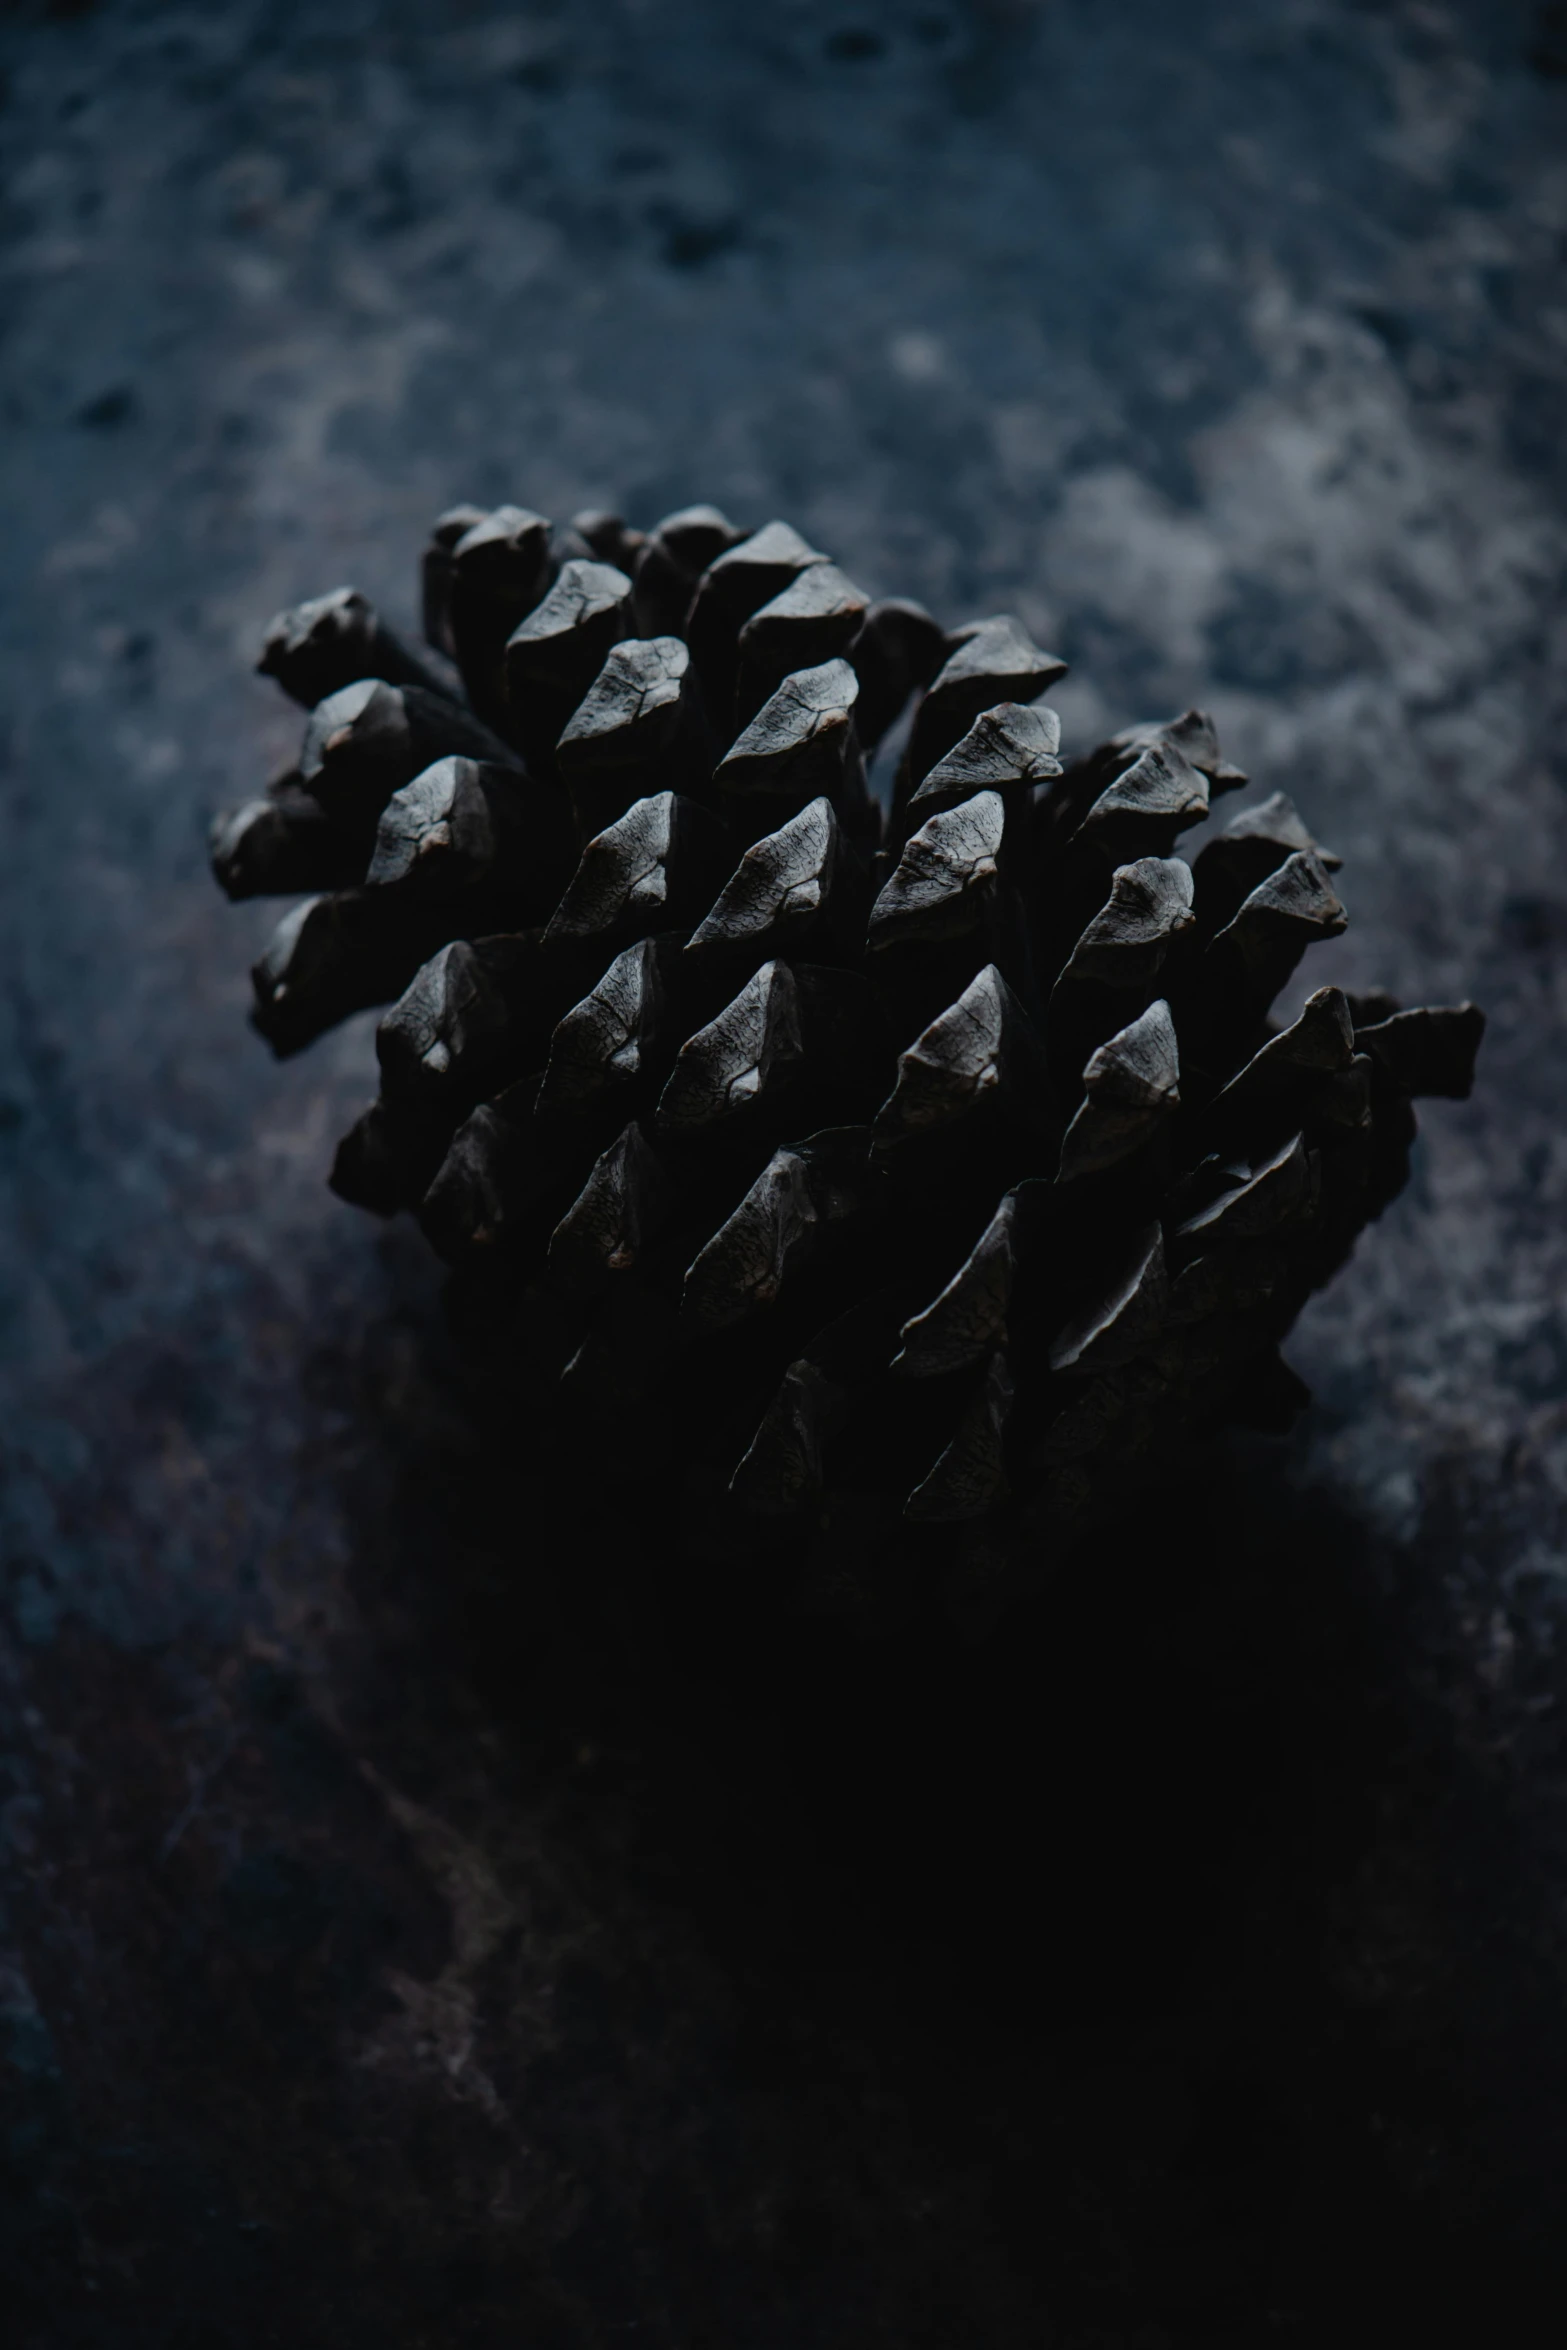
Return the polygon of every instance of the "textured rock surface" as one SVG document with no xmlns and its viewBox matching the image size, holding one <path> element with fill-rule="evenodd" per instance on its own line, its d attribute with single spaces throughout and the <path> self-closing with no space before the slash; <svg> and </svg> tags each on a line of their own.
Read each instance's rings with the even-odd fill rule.
<svg viewBox="0 0 1567 2350">
<path fill-rule="evenodd" d="M 1508 2339 L 1560 2273 L 1564 1797 L 1556 1662 L 1567 1429 L 1560 1010 L 1567 959 L 1561 761 L 1566 30 L 1554 6 L 1050 5 L 641 9 L 596 10 L 117 7 L 12 11 L 4 30 L 6 1097 L 4 2274 L 29 2347 L 130 2342 L 1014 2344 L 1345 2338 L 1350 2316 L 1473 2302 Z M 472 1448 L 419 1245 L 366 1231 L 322 1186 L 331 1141 L 359 1107 L 369 1020 L 289 1067 L 236 1048 L 245 960 L 204 863 L 204 823 L 292 751 L 294 720 L 248 666 L 259 621 L 325 579 L 353 579 L 410 629 L 405 550 L 455 497 L 655 515 L 700 494 L 747 518 L 785 510 L 869 592 L 910 591 L 945 615 L 1007 607 L 1074 664 L 1056 699 L 1074 744 L 1195 700 L 1214 709 L 1227 753 L 1293 796 L 1354 877 L 1350 931 L 1309 976 L 1483 1001 L 1492 1018 L 1475 1101 L 1428 1108 L 1415 1183 L 1290 1347 L 1319 1400 L 1295 1441 L 1238 1449 L 996 1653 L 867 1660 L 693 1587 L 653 1618 L 633 1539 L 587 1516 L 570 1543 L 529 1539 L 528 1475 L 464 1499 Z"/>
</svg>

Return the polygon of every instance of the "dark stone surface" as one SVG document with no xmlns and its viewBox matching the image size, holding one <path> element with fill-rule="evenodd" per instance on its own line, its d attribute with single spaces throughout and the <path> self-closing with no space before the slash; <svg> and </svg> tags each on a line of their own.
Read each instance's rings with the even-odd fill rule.
<svg viewBox="0 0 1567 2350">
<path fill-rule="evenodd" d="M 1567 1428 L 1560 1027 L 1567 945 L 1562 781 L 1567 33 L 1558 6 L 1365 0 L 739 6 L 57 5 L 5 12 L 3 142 L 5 1146 L 3 2250 L 8 2340 L 56 2345 L 984 2346 L 1312 2341 L 1560 2338 L 1567 1809 L 1558 1673 Z M 1416 1180 L 1291 1347 L 1319 1400 L 1297 1435 L 1195 1463 L 1178 1511 L 1074 1574 L 998 1647 L 910 1642 L 875 1654 L 691 1582 L 662 1595 L 635 1535 L 590 1513 L 562 1536 L 524 1426 L 487 1466 L 475 1452 L 423 1247 L 352 1215 L 323 1188 L 333 1141 L 371 1089 L 368 1018 L 281 1068 L 244 1032 L 245 967 L 273 914 L 224 904 L 205 875 L 204 823 L 292 752 L 298 719 L 247 667 L 277 606 L 350 579 L 410 629 L 424 528 L 457 497 L 656 515 L 709 496 L 749 525 L 781 512 L 873 594 L 912 593 L 950 622 L 1006 606 L 1075 668 L 1060 697 L 1069 750 L 1119 725 L 1211 699 L 1227 750 L 1340 851 L 1353 928 L 1309 976 L 1486 1002 L 1493 1020 L 1474 1102 L 1427 1108 Z"/>
</svg>

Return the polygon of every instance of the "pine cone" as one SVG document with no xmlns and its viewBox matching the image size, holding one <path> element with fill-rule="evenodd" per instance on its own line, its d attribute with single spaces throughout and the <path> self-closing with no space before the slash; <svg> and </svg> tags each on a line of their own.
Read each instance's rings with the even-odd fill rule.
<svg viewBox="0 0 1567 2350">
<path fill-rule="evenodd" d="M 1310 944 L 1345 929 L 1331 855 L 1280 793 L 1244 809 L 1187 865 L 1174 848 L 1218 796 L 1245 785 L 1201 712 L 1125 733 L 1063 768 L 1056 715 L 1041 698 L 1066 667 L 1005 614 L 947 632 L 915 603 L 872 600 L 782 521 L 746 536 L 710 506 L 675 513 L 645 536 L 597 513 L 562 530 L 510 507 L 443 516 L 423 559 L 425 657 L 410 650 L 348 589 L 277 618 L 259 665 L 311 711 L 297 769 L 215 828 L 213 867 L 231 897 L 306 890 L 255 966 L 255 1026 L 284 1055 L 356 1009 L 391 1002 L 377 1032 L 382 1091 L 337 1150 L 333 1187 L 380 1214 L 411 1208 L 464 1292 L 551 1366 L 621 1468 L 739 1548 L 835 1523 L 884 1556 L 955 1539 L 1046 1560 L 1110 1514 L 1177 1443 L 1226 1419 L 1282 1427 L 1305 1398 L 1278 1341 L 1406 1179 L 1415 1095 L 1467 1095 L 1484 1018 L 1473 1006 L 1413 1010 L 1323 987 L 1282 1030 L 1268 1013 Z M 887 815 L 867 792 L 865 758 L 909 714 Z"/>
</svg>

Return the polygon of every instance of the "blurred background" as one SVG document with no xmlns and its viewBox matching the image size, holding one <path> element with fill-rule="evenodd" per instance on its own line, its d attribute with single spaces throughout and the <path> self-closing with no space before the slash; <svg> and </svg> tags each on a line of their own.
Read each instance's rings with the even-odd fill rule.
<svg viewBox="0 0 1567 2350">
<path fill-rule="evenodd" d="M 4 1232 L 0 2290 L 24 2347 L 308 2343 L 654 2350 L 973 2350 L 1413 2339 L 1440 2314 L 1507 2344 L 1561 2338 L 1567 2126 L 1567 1772 L 1559 1716 L 1567 1439 L 1563 1116 L 1567 9 L 1535 0 L 741 0 L 163 5 L 61 0 L 0 15 Z M 323 1188 L 333 1140 L 372 1091 L 372 1016 L 282 1066 L 245 1029 L 249 966 L 276 908 L 224 905 L 205 872 L 205 825 L 292 756 L 299 718 L 250 668 L 276 606 L 351 581 L 408 627 L 426 524 L 458 498 L 656 517 L 704 498 L 751 526 L 781 513 L 873 592 L 917 595 L 947 623 L 1007 608 L 1074 665 L 1058 697 L 1069 745 L 1200 702 L 1237 759 L 1341 853 L 1352 927 L 1311 976 L 1487 1007 L 1475 1100 L 1426 1107 L 1414 1181 L 1289 1347 L 1317 1400 L 1293 1439 L 1232 1444 L 990 1646 L 863 1652 L 837 1632 L 649 1601 L 634 1529 L 588 1513 L 567 1539 L 537 1505 L 526 1429 L 479 1457 L 422 1244 L 345 1210 Z"/>
</svg>

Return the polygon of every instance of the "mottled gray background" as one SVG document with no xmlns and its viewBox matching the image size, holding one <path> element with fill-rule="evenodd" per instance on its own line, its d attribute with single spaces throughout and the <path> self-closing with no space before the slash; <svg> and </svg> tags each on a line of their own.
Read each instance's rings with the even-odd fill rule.
<svg viewBox="0 0 1567 2350">
<path fill-rule="evenodd" d="M 269 2343 L 757 2350 L 1402 2341 L 1463 2310 L 1467 2340 L 1557 2341 L 1565 2318 L 1567 1800 L 1557 1659 L 1567 1465 L 1563 1086 L 1567 9 L 1512 0 L 604 0 L 568 5 L 59 5 L 1 17 L 4 893 L 4 1841 L 1 2294 L 24 2349 Z M 499 1468 L 476 1455 L 424 1253 L 326 1194 L 331 1139 L 367 1094 L 368 1019 L 281 1068 L 245 1030 L 246 967 L 272 913 L 223 905 L 205 876 L 204 824 L 289 754 L 298 719 L 249 673 L 259 625 L 278 603 L 351 579 L 407 622 L 422 528 L 455 497 L 658 513 L 709 496 L 749 523 L 783 512 L 873 590 L 914 592 L 950 621 L 1008 606 L 1075 665 L 1059 698 L 1071 742 L 1200 700 L 1243 761 L 1342 853 L 1353 929 L 1311 972 L 1485 1003 L 1492 1021 L 1474 1102 L 1430 1107 L 1413 1184 L 1290 1348 L 1319 1399 L 1295 1439 L 1225 1452 L 991 1651 L 861 1654 L 835 1632 L 651 1605 L 634 1538 L 596 1520 L 562 1544 L 521 1427 Z"/>
</svg>

